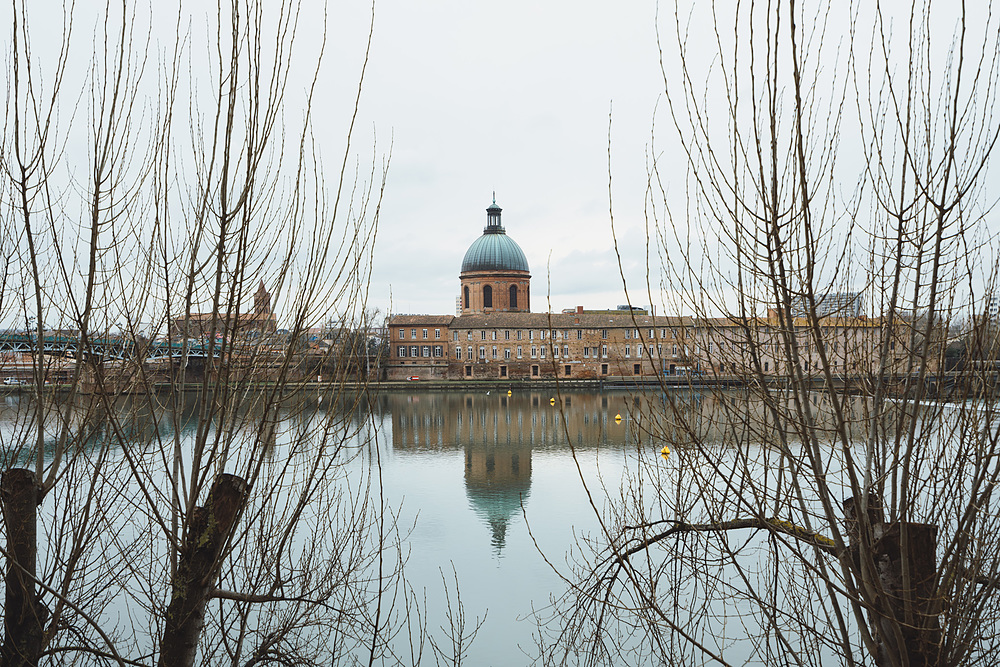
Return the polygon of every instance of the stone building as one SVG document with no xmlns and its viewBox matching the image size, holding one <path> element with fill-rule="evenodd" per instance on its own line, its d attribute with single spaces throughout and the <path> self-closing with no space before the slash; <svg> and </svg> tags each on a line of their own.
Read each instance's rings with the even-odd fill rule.
<svg viewBox="0 0 1000 667">
<path fill-rule="evenodd" d="M 780 318 L 773 308 L 766 317 L 741 319 L 735 318 L 706 318 L 693 321 L 685 333 L 694 364 L 703 374 L 724 377 L 744 378 L 757 375 L 774 376 L 798 375 L 806 378 L 823 376 L 828 370 L 833 376 L 854 378 L 880 374 L 897 376 L 915 372 L 925 367 L 929 372 L 937 373 L 942 367 L 947 338 L 939 329 L 932 329 L 932 340 L 923 353 L 923 329 L 912 319 L 897 317 L 892 324 L 885 318 L 828 315 L 818 318 L 815 326 L 805 317 Z M 789 351 L 785 346 L 795 342 L 794 357 L 800 368 L 794 369 L 788 365 Z M 793 335 L 785 335 L 788 327 Z"/>
</svg>

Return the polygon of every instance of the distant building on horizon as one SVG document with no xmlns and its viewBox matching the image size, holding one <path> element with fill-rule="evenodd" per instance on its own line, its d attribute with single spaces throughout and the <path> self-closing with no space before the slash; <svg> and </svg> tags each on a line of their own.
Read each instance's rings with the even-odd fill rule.
<svg viewBox="0 0 1000 667">
<path fill-rule="evenodd" d="M 1000 294 L 993 293 L 988 297 L 986 307 L 986 312 L 988 320 L 995 323 L 1000 321 Z"/>
<path fill-rule="evenodd" d="M 495 201 L 487 209 L 487 223 L 482 235 L 470 245 L 461 265 L 458 315 L 394 315 L 387 320 L 389 353 L 384 366 L 386 379 L 497 380 L 644 378 L 695 374 L 747 381 L 792 374 L 823 378 L 826 371 L 842 377 L 857 377 L 879 372 L 893 374 L 905 371 L 909 339 L 902 318 L 893 323 L 865 315 L 862 292 L 836 292 L 816 296 L 817 327 L 806 316 L 808 310 L 801 301 L 793 306 L 790 321 L 772 307 L 766 316 L 703 318 L 684 316 L 657 316 L 646 309 L 628 305 L 592 310 L 580 306 L 555 313 L 530 313 L 530 269 L 523 252 L 501 224 L 501 210 Z M 925 363 L 933 371 L 939 366 L 939 340 Z M 789 332 L 795 337 L 797 351 L 789 362 Z M 883 365 L 879 357 L 883 348 L 888 356 Z"/>
<path fill-rule="evenodd" d="M 213 330 L 219 335 L 223 334 L 248 337 L 270 334 L 277 332 L 276 317 L 271 305 L 271 295 L 265 287 L 263 280 L 260 280 L 258 288 L 254 295 L 253 311 L 234 314 L 227 318 L 227 314 L 224 310 L 217 313 L 192 313 L 174 318 L 171 323 L 170 334 L 173 339 L 191 338 L 201 340 L 210 335 Z"/>
</svg>

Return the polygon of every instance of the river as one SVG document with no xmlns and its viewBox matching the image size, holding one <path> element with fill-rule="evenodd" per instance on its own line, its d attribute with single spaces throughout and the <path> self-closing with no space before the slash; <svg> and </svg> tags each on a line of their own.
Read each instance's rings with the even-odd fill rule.
<svg viewBox="0 0 1000 667">
<path fill-rule="evenodd" d="M 149 605 L 163 604 L 169 591 L 165 577 L 164 523 L 157 529 L 158 516 L 170 516 L 167 471 L 174 456 L 193 462 L 195 440 L 232 446 L 226 464 L 205 469 L 244 470 L 256 460 L 263 466 L 230 556 L 219 585 L 234 590 L 267 590 L 275 567 L 318 579 L 312 565 L 299 566 L 291 554 L 271 558 L 281 534 L 295 535 L 291 548 L 306 545 L 323 558 L 348 556 L 347 571 L 368 547 L 381 516 L 390 518 L 389 561 L 402 545 L 402 578 L 410 595 L 408 607 L 397 586 L 380 597 L 394 609 L 381 619 L 395 636 L 384 649 L 402 663 L 435 664 L 429 640 L 414 647 L 408 623 L 419 625 L 442 647 L 455 620 L 464 616 L 464 636 L 476 638 L 462 647 L 466 664 L 504 666 L 534 665 L 562 627 L 552 604 L 580 574 L 573 568 L 593 561 L 587 536 L 602 544 L 603 518 L 612 533 L 643 504 L 654 520 L 671 514 L 659 504 L 661 492 L 681 500 L 696 489 L 700 470 L 683 467 L 685 443 L 694 432 L 712 471 L 742 470 L 734 479 L 767 481 L 778 451 L 769 444 L 776 431 L 758 401 L 748 401 L 746 392 L 700 393 L 676 388 L 669 396 L 681 411 L 663 410 L 661 392 L 481 388 L 455 391 L 388 391 L 335 407 L 321 394 L 296 394 L 272 424 L 252 392 L 241 396 L 231 417 L 196 418 L 202 402 L 197 394 L 122 397 L 110 406 L 64 409 L 68 431 L 78 434 L 63 466 L 73 476 L 90 474 L 90 460 L 105 455 L 94 499 L 106 510 L 88 548 L 103 582 L 83 573 L 74 584 L 94 593 L 98 617 L 121 632 L 121 618 L 143 618 Z M 745 661 L 747 633 L 756 634 L 744 608 L 724 594 L 713 601 L 709 618 L 740 617 L 738 625 L 701 626 L 702 640 L 738 665 Z M 7 394 L 0 405 L 0 446 L 10 466 L 33 460 L 17 443 L 31 442 L 31 395 Z M 297 527 L 287 522 L 296 493 L 313 460 L 333 461 L 329 478 Z M 75 484 L 60 483 L 40 513 L 42 526 L 60 527 L 61 513 L 77 512 L 90 483 L 82 476 Z M 265 637 L 272 607 L 251 607 L 242 621 L 221 610 L 212 631 L 231 632 L 238 621 Z M 380 610 L 379 594 L 371 594 L 379 559 L 368 559 L 358 569 L 357 599 Z M 122 648 L 127 655 L 148 655 L 155 641 L 155 627 L 144 636 L 126 626 Z M 363 629 L 337 661 L 368 663 Z M 683 595 L 689 575 L 679 569 L 665 578 Z M 62 423 L 47 406 L 45 431 L 54 439 Z M 718 484 L 718 499 L 729 498 L 724 475 L 700 489 Z M 829 478 L 840 478 L 838 458 L 831 449 Z M 818 411 L 814 428 L 827 429 L 828 411 Z M 672 622 L 685 627 L 687 612 L 677 608 Z M 316 643 L 319 631 L 307 629 L 300 639 Z M 685 421 L 684 430 L 666 421 L 669 414 Z M 863 402 L 848 402 L 849 413 L 862 412 Z M 53 561 L 44 542 L 40 546 L 44 561 Z M 145 565 L 135 566 L 134 553 L 143 553 Z M 794 458 L 798 446 L 793 439 L 786 444 Z M 692 495 L 687 508 L 706 501 Z M 767 539 L 749 536 L 746 546 Z M 759 555 L 747 552 L 754 569 Z M 661 454 L 664 443 L 678 451 Z M 231 650 L 215 640 L 216 651 Z M 46 440 L 48 457 L 55 446 Z"/>
<path fill-rule="evenodd" d="M 578 539 L 600 527 L 583 482 L 592 486 L 598 509 L 605 493 L 595 491 L 601 483 L 613 489 L 621 476 L 628 451 L 634 454 L 641 401 L 624 391 L 507 391 L 485 389 L 472 391 L 426 392 L 387 392 L 374 396 L 366 408 L 354 407 L 351 419 L 359 447 L 367 452 L 349 464 L 371 470 L 372 453 L 377 453 L 385 505 L 399 512 L 396 524 L 401 527 L 406 560 L 403 575 L 420 599 L 428 632 L 442 642 L 449 601 L 455 613 L 460 599 L 468 631 L 483 622 L 466 655 L 467 665 L 527 665 L 538 655 L 539 627 L 536 616 L 544 618 L 552 599 L 566 591 L 567 555 Z M 100 441 L 113 442 L 109 465 L 122 489 L 131 483 L 121 442 L 153 472 L 144 472 L 147 487 L 164 488 L 162 458 L 177 429 L 186 448 L 195 438 L 197 395 L 185 396 L 174 419 L 161 396 L 151 403 L 145 396 L 118 399 L 116 420 L 95 419 L 93 410 L 68 410 L 70 431 L 95 452 Z M 0 442 L 10 465 L 25 465 L 34 457 L 15 444 L 31 441 L 30 417 L 34 408 L 30 394 L 6 394 L 0 404 Z M 114 580 L 124 593 L 103 592 L 112 598 L 102 613 L 107 620 L 134 614 L 147 576 L 126 566 Z M 120 533 L 145 541 L 147 528 L 132 513 L 118 514 L 112 519 Z M 315 395 L 285 421 L 304 422 L 330 408 Z M 59 511 L 47 500 L 39 517 L 42 524 L 58 525 Z M 53 440 L 59 432 L 59 421 L 51 410 L 46 415 L 46 431 Z M 296 427 L 279 429 L 273 447 L 285 447 Z M 135 651 L 146 652 L 151 638 L 134 640 Z M 117 499 L 107 496 L 105 503 L 130 502 L 128 491 Z M 659 449 L 650 446 L 639 453 L 657 457 Z M 424 663 L 434 664 L 429 648 L 425 646 Z M 46 440 L 47 459 L 54 445 Z"/>
<path fill-rule="evenodd" d="M 562 392 L 553 404 L 554 392 L 484 392 L 389 393 L 379 397 L 380 429 L 391 442 L 391 455 L 384 463 L 387 496 L 403 505 L 405 516 L 415 521 L 406 576 L 414 585 L 427 587 L 432 611 L 441 608 L 441 571 L 457 573 L 466 614 L 486 619 L 469 653 L 470 665 L 527 665 L 537 653 L 538 627 L 532 612 L 544 612 L 552 597 L 563 593 L 566 585 L 554 568 L 567 573 L 566 554 L 577 538 L 600 527 L 581 480 L 595 487 L 602 483 L 614 486 L 621 475 L 626 451 L 635 444 L 632 422 L 633 397 L 625 392 Z M 659 451 L 650 445 L 651 457 Z"/>
</svg>

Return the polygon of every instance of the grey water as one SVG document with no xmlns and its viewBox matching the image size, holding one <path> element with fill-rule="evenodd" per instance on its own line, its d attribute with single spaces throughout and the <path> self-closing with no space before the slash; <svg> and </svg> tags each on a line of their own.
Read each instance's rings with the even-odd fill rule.
<svg viewBox="0 0 1000 667">
<path fill-rule="evenodd" d="M 265 460 L 265 472 L 257 489 L 259 509 L 273 502 L 279 515 L 292 494 L 266 488 L 270 479 L 283 489 L 292 489 L 315 447 L 344 442 L 344 462 L 333 484 L 355 484 L 367 475 L 376 474 L 377 501 L 390 510 L 403 542 L 403 578 L 420 605 L 392 618 L 394 624 L 409 622 L 411 611 L 439 642 L 448 634 L 448 610 L 465 612 L 465 633 L 482 624 L 464 656 L 464 664 L 506 666 L 545 664 L 542 645 L 551 647 L 561 621 L 552 606 L 595 554 L 586 547 L 591 538 L 598 546 L 621 526 L 623 502 L 631 507 L 647 503 L 654 516 L 661 516 L 660 491 L 681 495 L 697 481 L 686 477 L 684 435 L 694 430 L 720 470 L 731 468 L 738 448 L 742 473 L 759 480 L 777 456 L 767 443 L 774 428 L 759 404 L 737 391 L 707 393 L 679 390 L 670 395 L 673 405 L 691 408 L 682 414 L 664 408 L 662 392 L 554 390 L 513 386 L 511 391 L 472 387 L 449 391 L 390 391 L 366 396 L 364 401 L 333 405 L 324 394 L 296 394 L 274 429 L 261 433 L 262 414 L 249 395 L 234 425 L 234 470 L 252 460 Z M 175 442 L 188 458 L 199 426 L 197 394 L 123 397 L 105 407 L 60 407 L 70 430 L 82 434 L 75 442 L 77 461 L 94 455 L 103 436 L 111 445 L 103 475 L 126 490 L 108 500 L 132 507 L 136 477 L 160 494 L 147 502 L 168 513 L 164 464 L 170 463 Z M 169 593 L 163 575 L 163 539 L 129 512 L 113 514 L 116 539 L 147 545 L 150 572 L 124 565 L 120 570 L 128 579 L 101 593 L 131 600 L 111 600 L 102 612 L 112 625 L 143 611 L 145 600 L 161 600 Z M 735 664 L 751 662 L 748 635 L 756 632 L 749 609 L 724 594 L 711 601 L 711 618 L 740 621 L 701 627 L 701 640 Z M 29 464 L 32 415 L 37 413 L 30 394 L 10 393 L 0 401 L 0 452 L 5 466 Z M 248 519 L 243 524 L 242 562 L 268 562 L 249 542 L 266 543 L 269 533 Z M 413 661 L 406 629 L 391 628 L 400 631 L 391 650 L 403 665 Z M 137 655 L 150 655 L 156 628 L 126 644 Z M 54 438 L 63 423 L 54 406 L 45 406 L 46 433 Z M 340 661 L 368 664 L 363 640 Z M 685 595 L 686 575 L 672 569 L 666 579 Z M 302 525 L 334 524 L 338 518 L 315 512 Z M 265 570 L 224 573 L 236 591 L 241 579 Z M 831 448 L 829 479 L 839 479 L 841 462 Z M 762 551 L 746 550 L 750 572 L 763 562 Z M 316 436 L 331 415 L 341 432 Z M 349 539 L 354 524 L 349 520 L 330 536 Z M 421 664 L 437 662 L 425 643 Z M 814 424 L 821 430 L 828 416 L 821 410 Z M 686 419 L 683 430 L 670 422 L 670 415 Z M 670 457 L 660 455 L 664 443 L 677 449 Z M 58 524 L 52 509 L 41 521 Z M 850 409 L 861 414 L 865 403 L 858 401 Z M 111 411 L 120 416 L 115 421 L 101 417 Z M 687 623 L 684 611 L 678 611 L 677 623 Z M 726 476 L 706 478 L 715 485 Z M 68 498 L 61 507 L 76 507 Z"/>
<path fill-rule="evenodd" d="M 578 540 L 599 529 L 606 488 L 616 488 L 629 453 L 658 457 L 659 448 L 642 443 L 635 426 L 643 417 L 640 399 L 625 391 L 570 391 L 480 390 L 441 392 L 384 392 L 352 417 L 367 430 L 359 437 L 379 450 L 381 483 L 385 503 L 399 511 L 398 525 L 405 527 L 405 580 L 426 603 L 423 611 L 428 632 L 441 636 L 448 604 L 462 603 L 468 629 L 482 623 L 474 642 L 467 648 L 466 665 L 530 665 L 538 655 L 539 617 L 544 618 L 553 599 L 567 591 L 563 577 L 572 576 L 567 556 Z M 119 400 L 136 445 L 151 451 L 150 441 L 170 442 L 170 429 L 181 428 L 183 441 L 193 439 L 196 400 L 188 397 L 177 421 L 165 417 L 166 412 L 146 406 L 146 397 Z M 30 395 L 7 394 L 0 405 L 0 445 L 8 465 L 28 465 L 34 457 L 15 446 L 26 438 L 32 407 Z M 46 430 L 55 438 L 59 425 L 52 416 Z M 84 430 L 89 427 L 84 418 L 72 427 Z M 101 428 L 96 426 L 92 440 L 100 437 Z M 434 664 L 428 650 L 423 662 Z M 319 400 L 315 410 L 329 409 Z"/>
<path fill-rule="evenodd" d="M 566 556 L 576 540 L 599 529 L 597 515 L 584 486 L 589 485 L 597 498 L 603 498 L 600 484 L 617 485 L 627 453 L 636 443 L 634 426 L 635 397 L 626 392 L 563 392 L 557 397 L 545 391 L 506 393 L 486 390 L 469 392 L 386 394 L 379 398 L 380 427 L 391 442 L 391 455 L 382 464 L 388 499 L 401 502 L 404 514 L 415 520 L 406 578 L 413 584 L 426 587 L 432 617 L 443 603 L 441 571 L 450 578 L 454 567 L 467 617 L 486 618 L 470 650 L 468 665 L 527 665 L 537 654 L 538 626 L 533 612 L 544 614 L 553 597 L 563 594 L 567 585 L 560 576 L 570 574 Z M 651 445 L 647 449 L 652 457 L 659 452 Z"/>
</svg>

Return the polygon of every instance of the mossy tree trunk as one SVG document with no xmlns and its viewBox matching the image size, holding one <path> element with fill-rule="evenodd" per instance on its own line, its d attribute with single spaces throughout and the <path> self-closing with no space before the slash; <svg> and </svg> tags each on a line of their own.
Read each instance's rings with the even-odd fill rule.
<svg viewBox="0 0 1000 667">
<path fill-rule="evenodd" d="M 224 473 L 216 478 L 205 505 L 194 508 L 181 548 L 176 575 L 172 584 L 171 600 L 167 609 L 165 629 L 161 641 L 159 667 L 194 666 L 198 644 L 204 625 L 205 609 L 222 566 L 223 552 L 247 500 L 247 484 L 242 478 Z"/>
</svg>

